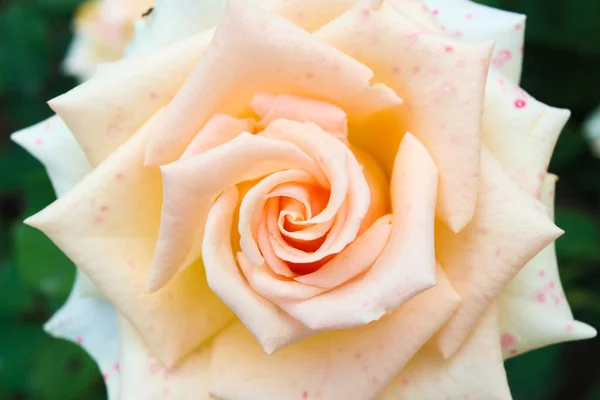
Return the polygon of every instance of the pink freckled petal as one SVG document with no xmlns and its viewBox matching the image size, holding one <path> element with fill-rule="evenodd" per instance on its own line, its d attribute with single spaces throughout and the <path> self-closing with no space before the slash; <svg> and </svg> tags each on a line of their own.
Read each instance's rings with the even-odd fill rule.
<svg viewBox="0 0 600 400">
<path fill-rule="evenodd" d="M 516 23 L 514 27 L 515 29 L 516 30 L 520 30 L 522 28 L 522 24 L 521 23 L 517 23 L 517 25 Z"/>
<path fill-rule="evenodd" d="M 355 356 L 356 359 L 358 359 L 362 358 L 362 354 L 360 353 L 356 353 Z"/>
<path fill-rule="evenodd" d="M 150 365 L 149 370 L 151 374 L 155 374 L 159 372 L 161 368 L 160 364 L 156 362 Z"/>
<path fill-rule="evenodd" d="M 116 174 L 115 177 L 118 181 L 123 181 L 125 177 L 124 174 L 120 173 L 118 174 Z"/>
<path fill-rule="evenodd" d="M 35 140 L 35 144 L 39 146 L 43 144 L 43 140 L 40 138 L 36 138 Z"/>
<path fill-rule="evenodd" d="M 525 107 L 526 105 L 526 101 L 522 99 L 517 99 L 514 104 L 517 109 L 521 109 Z"/>
<path fill-rule="evenodd" d="M 117 373 L 120 373 L 120 364 L 118 361 L 114 363 L 113 368 Z"/>
<path fill-rule="evenodd" d="M 449 45 L 444 45 L 443 47 L 445 52 L 448 53 L 453 52 L 454 49 L 453 46 Z"/>
<path fill-rule="evenodd" d="M 565 328 L 566 332 L 571 333 L 575 332 L 574 331 L 574 326 L 570 323 L 568 323 Z"/>
<path fill-rule="evenodd" d="M 362 17 L 366 18 L 370 17 L 372 13 L 371 9 L 366 8 L 361 11 L 361 13 Z"/>
<path fill-rule="evenodd" d="M 305 390 L 302 394 L 302 398 L 305 399 L 309 398 L 308 397 L 308 392 L 306 391 Z"/>
<path fill-rule="evenodd" d="M 512 349 L 511 351 L 510 349 L 510 354 L 512 355 L 516 355 L 518 353 L 516 349 Z"/>
<path fill-rule="evenodd" d="M 494 251 L 495 256 L 501 255 L 500 254 L 502 250 L 500 247 L 496 247 Z"/>
<path fill-rule="evenodd" d="M 100 210 L 102 212 L 107 212 L 109 210 L 109 206 L 105 205 L 101 207 Z"/>
<path fill-rule="evenodd" d="M 109 380 L 110 376 L 111 375 L 107 373 L 103 373 L 102 375 L 104 380 L 106 381 Z"/>
<path fill-rule="evenodd" d="M 149 98 L 152 100 L 156 100 L 158 97 L 158 95 L 156 91 L 152 90 L 151 90 L 149 94 Z"/>
<path fill-rule="evenodd" d="M 78 343 L 80 346 L 83 342 L 83 338 L 80 336 L 76 338 L 77 345 Z"/>
<path fill-rule="evenodd" d="M 406 386 L 410 385 L 411 382 L 410 379 L 405 377 L 405 378 L 402 379 L 402 383 L 405 387 Z"/>
<path fill-rule="evenodd" d="M 307 79 L 311 79 L 314 78 L 314 73 L 310 72 L 311 73 L 307 73 L 306 76 Z"/>
<path fill-rule="evenodd" d="M 95 225 L 99 225 L 103 223 L 104 221 L 104 219 L 100 217 L 95 217 L 94 219 L 94 223 Z"/>
<path fill-rule="evenodd" d="M 555 286 L 554 282 L 551 282 L 551 281 L 547 283 L 546 286 L 546 287 L 550 289 L 554 289 L 555 287 Z"/>
<path fill-rule="evenodd" d="M 417 66 L 412 69 L 413 74 L 415 74 L 415 75 L 419 73 L 420 71 L 420 67 Z"/>
<path fill-rule="evenodd" d="M 545 276 L 545 272 L 544 270 L 540 270 L 538 273 L 539 277 L 543 277 Z"/>
<path fill-rule="evenodd" d="M 392 68 L 392 70 L 394 74 L 400 74 L 401 72 L 401 71 L 400 67 L 396 66 Z"/>
<path fill-rule="evenodd" d="M 469 20 L 473 18 L 473 14 L 469 13 L 468 12 L 465 16 L 465 18 Z"/>
<path fill-rule="evenodd" d="M 44 125 L 44 130 L 46 131 L 50 131 L 52 128 L 50 123 L 48 122 L 47 121 Z"/>
<path fill-rule="evenodd" d="M 83 148 L 84 152 L 84 153 L 89 154 L 93 153 L 92 152 L 92 148 L 89 146 L 87 146 Z"/>
<path fill-rule="evenodd" d="M 439 15 L 439 10 L 437 9 L 433 9 L 431 12 L 432 14 L 436 16 Z"/>
</svg>

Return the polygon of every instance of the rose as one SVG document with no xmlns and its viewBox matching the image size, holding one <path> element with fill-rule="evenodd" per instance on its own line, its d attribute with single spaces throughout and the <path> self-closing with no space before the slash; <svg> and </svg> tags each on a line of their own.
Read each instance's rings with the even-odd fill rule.
<svg viewBox="0 0 600 400">
<path fill-rule="evenodd" d="M 90 78 L 95 72 L 98 65 L 104 63 L 117 60 L 122 58 L 126 46 L 132 39 L 135 21 L 152 6 L 152 0 L 89 0 L 78 8 L 74 23 L 74 37 L 64 62 L 64 68 L 67 73 L 74 76 L 83 81 Z"/>
<path fill-rule="evenodd" d="M 552 149 L 569 112 L 542 105 L 517 87 L 524 18 L 467 3 L 430 2 L 431 11 L 418 1 L 259 2 L 269 13 L 240 1 L 231 1 L 221 19 L 205 10 L 216 3 L 160 1 L 153 13 L 140 27 L 128 59 L 104 67 L 91 81 L 50 102 L 59 116 L 14 136 L 16 140 L 45 162 L 60 199 L 27 221 L 47 233 L 99 288 L 99 293 L 82 273 L 66 306 L 46 325 L 49 331 L 79 342 L 97 357 L 113 396 L 118 389 L 122 398 L 197 398 L 212 396 L 237 399 L 334 398 L 428 398 L 437 397 L 506 398 L 510 396 L 501 362 L 506 357 L 554 342 L 595 336 L 594 329 L 573 320 L 560 285 L 551 242 L 560 234 L 543 203 L 551 206 L 554 177 L 545 173 Z M 492 38 L 498 43 L 493 55 L 490 42 L 478 42 Z M 120 356 L 116 353 L 118 309 Z"/>
</svg>

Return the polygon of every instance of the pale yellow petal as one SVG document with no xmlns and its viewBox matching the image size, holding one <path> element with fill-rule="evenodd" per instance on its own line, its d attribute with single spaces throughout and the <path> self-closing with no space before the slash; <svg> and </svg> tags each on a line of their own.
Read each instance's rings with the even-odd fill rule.
<svg viewBox="0 0 600 400">
<path fill-rule="evenodd" d="M 474 327 L 478 319 L 525 264 L 544 248 L 562 234 L 545 212 L 543 205 L 519 188 L 489 152 L 484 149 L 482 156 L 482 170 L 477 207 L 473 221 L 461 232 L 456 234 L 440 224 L 436 228 L 436 256 L 444 267 L 453 285 L 463 300 L 459 309 L 438 335 L 436 341 L 442 353 L 447 357 L 455 353 Z"/>
</svg>

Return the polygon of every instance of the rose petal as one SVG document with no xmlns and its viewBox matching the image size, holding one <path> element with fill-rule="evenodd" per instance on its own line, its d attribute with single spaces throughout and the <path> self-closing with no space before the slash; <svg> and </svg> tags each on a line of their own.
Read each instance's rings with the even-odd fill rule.
<svg viewBox="0 0 600 400">
<path fill-rule="evenodd" d="M 379 321 L 355 329 L 323 333 L 290 346 L 271 356 L 265 355 L 242 324 L 234 324 L 216 337 L 213 346 L 212 371 L 209 388 L 212 393 L 221 398 L 241 400 L 267 400 L 320 398 L 325 399 L 370 399 L 381 391 L 451 314 L 455 309 L 459 300 L 440 269 L 437 286 L 421 294 Z"/>
<path fill-rule="evenodd" d="M 330 103 L 323 102 L 287 94 L 275 95 L 260 93 L 253 97 L 251 104 L 253 111 L 258 114 L 261 119 L 257 125 L 259 129 L 264 129 L 272 122 L 278 119 L 286 119 L 298 122 L 312 122 L 328 132 L 343 140 L 346 140 L 347 134 L 347 117 L 344 111 Z"/>
<path fill-rule="evenodd" d="M 440 224 L 436 230 L 436 256 L 444 267 L 453 285 L 464 301 L 455 314 L 438 335 L 436 344 L 445 357 L 453 355 L 467 337 L 479 318 L 519 270 L 540 251 L 563 233 L 554 225 L 545 212 L 542 205 L 520 189 L 488 151 L 484 149 L 482 156 L 482 170 L 479 195 L 476 212 L 473 220 L 462 232 L 455 234 Z"/>
<path fill-rule="evenodd" d="M 241 320 L 252 333 L 261 345 L 266 353 L 271 354 L 284 347 L 307 336 L 310 332 L 307 328 L 253 291 L 243 277 L 236 263 L 230 241 L 233 222 L 233 217 L 238 201 L 237 189 L 233 188 L 220 195 L 210 210 L 206 223 L 206 228 L 202 248 L 202 257 L 205 265 L 206 275 L 210 287 L 229 307 Z"/>
<path fill-rule="evenodd" d="M 586 339 L 596 337 L 596 330 L 586 324 L 573 320 L 573 315 L 565 296 L 560 280 L 554 242 L 544 249 L 520 271 L 504 290 L 499 300 L 500 310 L 500 322 L 504 357 L 506 358 L 548 345 L 566 341 Z M 542 200 L 549 210 L 549 214 L 553 218 L 554 189 L 556 181 L 556 177 L 552 175 L 546 175 L 542 192 Z"/>
<path fill-rule="evenodd" d="M 264 178 L 254 186 L 246 193 L 241 202 L 239 214 L 238 231 L 240 235 L 240 246 L 251 265 L 261 265 L 264 261 L 263 256 L 266 257 L 264 249 L 266 243 L 257 243 L 256 240 L 260 240 L 261 237 L 258 232 L 260 220 L 262 213 L 258 211 L 265 207 L 266 198 L 267 194 L 277 186 L 285 182 L 290 181 L 300 183 L 317 183 L 312 176 L 302 170 L 288 170 L 274 173 Z M 269 263 L 276 273 L 286 276 L 293 276 L 295 275 L 285 263 L 275 263 L 270 261 Z M 276 257 L 271 247 L 270 258 Z M 262 238 L 266 238 L 266 231 Z"/>
<path fill-rule="evenodd" d="M 204 228 L 204 223 L 210 207 L 218 195 L 231 186 L 241 182 L 255 179 L 274 172 L 292 168 L 303 170 L 316 177 L 317 181 L 325 185 L 326 180 L 313 160 L 293 144 L 247 133 L 243 133 L 235 139 L 213 149 L 190 158 L 179 160 L 162 168 L 164 197 L 162 209 L 160 234 L 148 279 L 148 292 L 157 291 L 175 275 L 200 256 L 201 244 Z"/>
<path fill-rule="evenodd" d="M 222 114 L 216 114 L 211 117 L 200 131 L 196 135 L 186 149 L 181 158 L 187 158 L 191 156 L 196 155 L 225 143 L 231 140 L 243 132 L 247 132 L 252 133 L 254 122 L 251 118 L 241 120 Z"/>
<path fill-rule="evenodd" d="M 152 350 L 165 364 L 172 365 L 180 358 L 229 322 L 233 315 L 208 288 L 201 265 L 197 263 L 191 266 L 179 277 L 173 280 L 161 292 L 151 295 L 143 294 L 150 261 L 156 244 L 160 212 L 161 195 L 160 188 L 161 184 L 159 170 L 142 166 L 146 137 L 143 129 L 93 171 L 70 192 L 25 222 L 45 232 L 69 258 L 88 275 L 101 291 L 127 318 L 141 335 Z"/>
<path fill-rule="evenodd" d="M 145 18 L 138 21 L 135 26 L 135 35 L 127 50 L 127 56 L 150 53 L 198 34 L 202 33 L 210 37 L 223 13 L 226 4 L 226 0 L 199 1 L 195 0 L 170 0 L 166 1 L 154 1 L 153 11 Z"/>
<path fill-rule="evenodd" d="M 119 359 L 119 345 L 117 325 L 117 314 L 115 309 L 106 299 L 99 297 L 87 297 L 86 294 L 90 292 L 89 281 L 79 272 L 72 291 L 66 302 L 52 317 L 44 326 L 44 330 L 50 335 L 68 340 L 80 346 L 94 359 L 103 375 L 107 389 L 108 399 L 116 399 L 119 388 L 120 375 L 114 368 Z"/>
<path fill-rule="evenodd" d="M 447 360 L 435 350 L 434 346 L 428 345 L 423 347 L 394 380 L 378 400 L 398 400 L 421 399 L 433 400 L 462 399 L 512 400 L 505 372 L 498 339 L 498 322 L 497 311 L 494 307 L 486 312 L 470 337 L 456 354 Z"/>
<path fill-rule="evenodd" d="M 491 65 L 498 70 L 512 82 L 519 83 L 523 59 L 523 49 L 525 29 L 525 15 L 518 14 L 464 0 L 424 0 L 442 25 L 449 36 L 468 41 L 479 42 L 495 41 L 495 46 Z"/>
<path fill-rule="evenodd" d="M 368 268 L 372 266 L 384 249 L 388 242 L 391 232 L 390 217 L 383 217 L 377 221 L 364 233 L 358 237 L 343 250 L 326 263 L 315 272 L 308 274 L 294 277 L 294 280 L 301 283 L 327 289 L 332 289 L 342 284 L 363 272 Z"/>
<path fill-rule="evenodd" d="M 378 80 L 388 85 L 401 95 L 406 97 L 405 102 L 399 113 L 380 124 L 357 129 L 355 134 L 350 136 L 351 141 L 370 151 L 389 169 L 399 142 L 405 131 L 413 132 L 427 148 L 440 171 L 439 196 L 436 215 L 449 225 L 453 231 L 460 231 L 472 218 L 476 201 L 478 180 L 482 106 L 491 44 L 471 44 L 449 38 L 431 30 L 398 11 L 393 2 L 366 0 L 359 1 L 354 8 L 315 33 L 317 37 L 361 61 L 372 68 Z"/>
<path fill-rule="evenodd" d="M 408 133 L 404 138 L 397 156 L 391 187 L 393 216 L 391 221 L 392 229 L 389 242 L 375 263 L 364 276 L 331 291 L 304 301 L 280 303 L 280 307 L 314 330 L 327 329 L 341 329 L 361 325 L 379 319 L 386 311 L 395 309 L 414 296 L 435 284 L 435 262 L 433 238 L 433 225 L 437 180 L 437 170 L 427 151 L 415 137 Z"/>
<path fill-rule="evenodd" d="M 169 369 L 165 368 L 160 360 L 156 359 L 145 345 L 143 340 L 122 316 L 119 321 L 120 361 L 117 368 L 122 376 L 118 399 L 154 400 L 161 399 L 183 399 L 206 400 L 212 399 L 208 390 L 208 382 L 210 370 L 211 352 L 210 343 L 195 350 L 178 365 Z"/>
<path fill-rule="evenodd" d="M 86 150 L 86 157 L 92 166 L 96 166 L 130 138 L 156 111 L 166 104 L 181 85 L 201 55 L 208 42 L 207 37 L 200 35 L 188 39 L 159 51 L 147 55 L 125 59 L 108 65 L 98 71 L 91 80 L 50 101 L 50 106 L 64 121 L 82 148 Z"/>
<path fill-rule="evenodd" d="M 44 165 L 57 195 L 62 196 L 86 175 L 88 174 L 91 168 L 83 152 L 65 124 L 58 116 L 54 116 L 37 124 L 22 130 L 11 135 L 11 139 L 25 149 Z"/>
<path fill-rule="evenodd" d="M 541 186 L 556 143 L 563 128 L 570 115 L 568 110 L 550 107 L 534 99 L 516 85 L 505 80 L 499 73 L 491 71 L 487 85 L 483 118 L 483 140 L 486 146 L 517 182 L 528 192 L 533 196 L 539 198 Z"/>
<path fill-rule="evenodd" d="M 183 86 L 166 109 L 167 117 L 155 129 L 148 149 L 146 162 L 155 165 L 177 160 L 193 136 L 211 115 L 221 112 L 237 117 L 246 112 L 255 93 L 291 93 L 333 103 L 346 111 L 350 118 L 364 118 L 377 111 L 397 105 L 402 102 L 391 89 L 379 83 L 371 84 L 372 72 L 362 64 L 315 38 L 294 24 L 239 0 L 231 0 L 216 32 L 210 46 Z M 170 135 L 164 135 L 165 131 L 174 132 Z"/>
<path fill-rule="evenodd" d="M 337 253 L 354 240 L 369 209 L 370 189 L 368 184 L 356 159 L 346 146 L 336 140 L 314 124 L 308 123 L 303 124 L 286 120 L 277 120 L 269 125 L 269 128 L 260 134 L 268 137 L 293 143 L 317 161 L 327 177 L 330 184 L 330 196 L 326 207 L 320 213 L 305 221 L 297 221 L 297 225 L 303 225 L 321 223 L 333 220 L 345 201 L 348 205 L 348 210 L 345 219 L 337 219 L 333 225 L 332 230 L 318 250 L 312 253 L 293 251 L 281 238 L 282 246 L 273 243 L 275 253 L 284 260 L 296 263 L 309 263 L 318 261 L 329 255 Z"/>
</svg>

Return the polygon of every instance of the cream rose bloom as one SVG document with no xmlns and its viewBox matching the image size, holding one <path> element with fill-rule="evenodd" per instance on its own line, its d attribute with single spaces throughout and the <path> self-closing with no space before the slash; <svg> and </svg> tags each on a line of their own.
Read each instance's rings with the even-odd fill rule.
<svg viewBox="0 0 600 400">
<path fill-rule="evenodd" d="M 128 59 L 103 66 L 90 81 L 49 102 L 58 115 L 13 137 L 46 165 L 60 199 L 25 222 L 44 231 L 81 270 L 70 298 L 46 326 L 49 333 L 78 342 L 96 358 L 105 377 L 110 398 L 271 400 L 294 399 L 510 399 L 502 359 L 551 343 L 594 337 L 595 329 L 574 320 L 559 280 L 553 242 L 563 232 L 551 222 L 555 177 L 546 172 L 553 148 L 570 112 L 541 104 L 518 87 L 522 55 L 524 17 L 462 1 L 434 0 L 308 0 L 221 1 L 157 0 L 153 14 L 138 23 Z"/>
<path fill-rule="evenodd" d="M 99 64 L 114 61 L 122 58 L 127 44 L 131 41 L 134 31 L 134 22 L 152 7 L 153 0 L 88 0 L 78 8 L 74 21 L 74 37 L 64 61 L 64 69 L 68 74 L 73 75 L 82 81 L 90 78 L 95 72 Z"/>
</svg>

